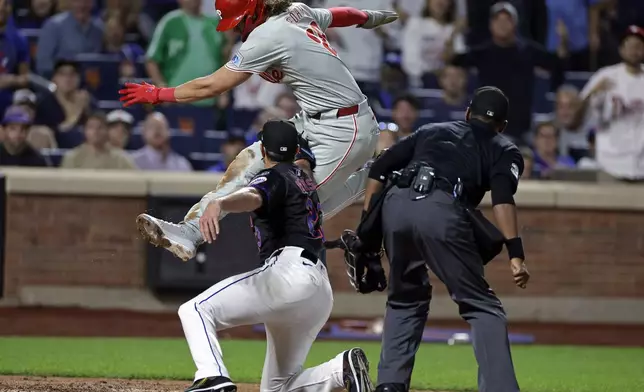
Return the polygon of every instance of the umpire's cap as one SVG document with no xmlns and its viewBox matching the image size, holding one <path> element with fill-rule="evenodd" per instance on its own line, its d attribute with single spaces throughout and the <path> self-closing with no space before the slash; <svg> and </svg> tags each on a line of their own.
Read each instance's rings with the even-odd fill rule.
<svg viewBox="0 0 644 392">
<path fill-rule="evenodd" d="M 258 136 L 265 150 L 271 154 L 271 158 L 280 161 L 291 161 L 294 159 L 299 147 L 298 133 L 293 123 L 288 121 L 276 120 L 267 121 Z"/>
<path fill-rule="evenodd" d="M 501 123 L 507 120 L 509 105 L 508 97 L 498 88 L 490 86 L 485 86 L 477 89 L 475 92 L 470 104 L 470 111 L 471 115 L 489 118 Z"/>
</svg>

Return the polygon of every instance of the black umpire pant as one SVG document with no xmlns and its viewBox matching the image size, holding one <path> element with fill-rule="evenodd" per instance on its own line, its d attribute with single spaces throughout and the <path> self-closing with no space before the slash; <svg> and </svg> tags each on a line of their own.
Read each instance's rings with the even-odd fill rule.
<svg viewBox="0 0 644 392">
<path fill-rule="evenodd" d="M 462 208 L 456 205 L 451 195 L 441 190 L 435 190 L 424 199 L 412 201 L 412 189 L 400 189 L 394 186 L 387 195 L 383 207 L 383 225 L 385 248 L 390 264 L 388 296 L 380 361 L 378 367 L 378 384 L 404 384 L 408 390 L 416 354 L 428 316 L 431 290 L 427 268 L 431 270 L 446 286 L 453 301 L 458 305 L 460 314 L 471 326 L 471 338 L 478 367 L 479 392 L 514 392 L 519 391 L 510 352 L 506 316 L 501 303 L 484 278 L 484 268 L 476 246 L 470 224 Z"/>
</svg>

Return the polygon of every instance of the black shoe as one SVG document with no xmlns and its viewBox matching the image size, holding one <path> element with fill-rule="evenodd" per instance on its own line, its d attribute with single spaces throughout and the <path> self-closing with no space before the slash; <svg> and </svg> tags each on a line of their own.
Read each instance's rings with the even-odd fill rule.
<svg viewBox="0 0 644 392">
<path fill-rule="evenodd" d="M 369 363 L 365 353 L 361 348 L 353 348 L 344 352 L 343 363 L 343 379 L 345 387 L 348 392 L 373 392 L 374 388 L 369 375 Z"/>
<path fill-rule="evenodd" d="M 237 387 L 229 378 L 221 376 L 217 376 L 215 377 L 209 377 L 200 379 L 195 381 L 189 388 L 185 389 L 185 392 L 200 392 L 204 391 L 213 392 L 237 392 Z"/>
<path fill-rule="evenodd" d="M 378 392 L 407 392 L 408 390 L 405 386 L 404 384 L 381 384 L 376 387 L 375 391 Z"/>
</svg>

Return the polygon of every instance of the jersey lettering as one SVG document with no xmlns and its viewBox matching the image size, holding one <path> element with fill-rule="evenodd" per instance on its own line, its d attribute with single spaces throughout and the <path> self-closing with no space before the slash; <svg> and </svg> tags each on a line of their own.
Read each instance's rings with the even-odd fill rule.
<svg viewBox="0 0 644 392">
<path fill-rule="evenodd" d="M 260 76 L 261 77 L 265 80 L 272 83 L 281 83 L 281 81 L 284 77 L 284 73 L 280 70 L 276 69 L 271 69 L 261 73 Z"/>
<path fill-rule="evenodd" d="M 316 203 L 309 197 L 306 201 L 306 208 L 308 212 L 307 218 L 307 222 L 309 229 L 309 231 L 313 238 L 318 239 L 324 240 L 324 234 L 321 225 L 320 215 L 321 207 L 320 202 Z"/>
<path fill-rule="evenodd" d="M 331 47 L 328 41 L 326 36 L 317 23 L 314 21 L 310 23 L 310 24 L 306 31 L 307 36 L 312 40 L 317 43 L 322 45 L 326 50 L 334 56 L 337 56 L 337 51 Z"/>
</svg>

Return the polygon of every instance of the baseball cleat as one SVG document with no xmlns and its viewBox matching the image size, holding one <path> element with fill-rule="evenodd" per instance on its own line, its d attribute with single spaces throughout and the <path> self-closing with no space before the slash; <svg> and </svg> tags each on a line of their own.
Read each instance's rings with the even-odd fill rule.
<svg viewBox="0 0 644 392">
<path fill-rule="evenodd" d="M 158 219 L 146 214 L 140 214 L 136 220 L 137 226 L 143 238 L 156 247 L 161 247 L 166 249 L 182 260 L 187 261 L 196 256 L 196 243 L 201 236 L 198 232 L 184 224 L 177 224 Z"/>
<path fill-rule="evenodd" d="M 374 388 L 369 375 L 369 363 L 365 353 L 361 348 L 353 348 L 344 352 L 343 361 L 343 379 L 345 387 L 348 392 L 373 392 Z"/>
<path fill-rule="evenodd" d="M 185 392 L 202 392 L 206 391 L 211 392 L 237 392 L 237 387 L 229 378 L 221 376 L 217 376 L 215 377 L 209 377 L 200 379 L 195 381 L 189 388 L 185 389 Z"/>
</svg>

